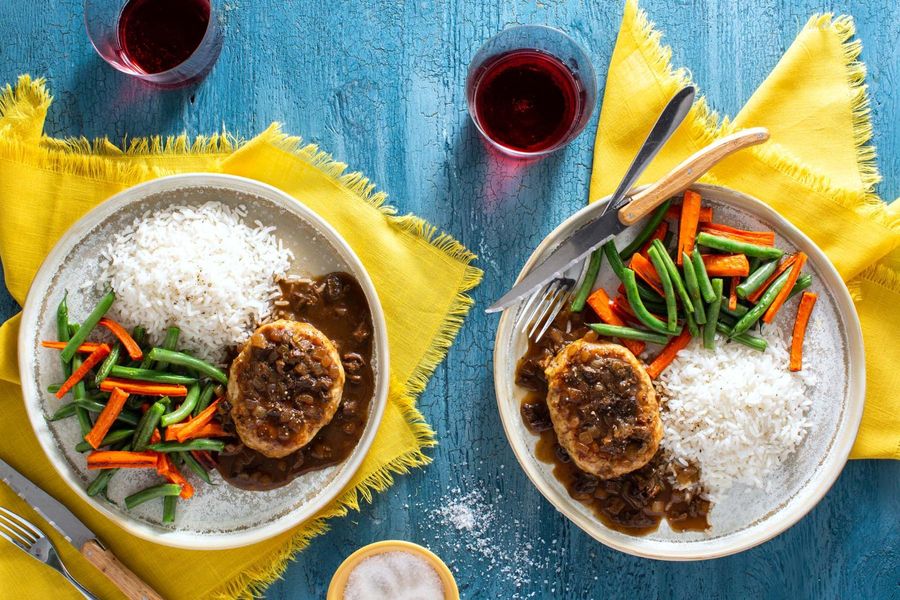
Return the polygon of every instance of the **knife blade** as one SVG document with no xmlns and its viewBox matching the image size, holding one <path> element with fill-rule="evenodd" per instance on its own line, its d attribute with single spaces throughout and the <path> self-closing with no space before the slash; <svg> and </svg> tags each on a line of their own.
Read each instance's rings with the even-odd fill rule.
<svg viewBox="0 0 900 600">
<path fill-rule="evenodd" d="M 33 508 L 71 543 L 79 549 L 87 542 L 96 538 L 93 532 L 86 526 L 66 507 L 33 483 L 0 458 L 0 480 L 4 481 L 14 492 Z"/>
<path fill-rule="evenodd" d="M 510 306 L 525 296 L 534 292 L 548 281 L 559 275 L 627 227 L 620 223 L 616 211 L 624 202 L 626 196 L 642 173 L 687 115 L 693 102 L 695 91 L 694 86 L 686 86 L 675 95 L 665 107 L 619 185 L 598 218 L 586 224 L 550 252 L 547 258 L 530 271 L 504 295 L 487 309 L 487 313 L 497 312 Z"/>
<path fill-rule="evenodd" d="M 160 595 L 123 564 L 118 559 L 110 550 L 106 549 L 90 529 L 64 505 L 36 485 L 0 458 L 0 479 L 35 510 L 81 552 L 86 559 L 97 568 L 127 597 L 132 600 L 163 600 Z"/>
</svg>

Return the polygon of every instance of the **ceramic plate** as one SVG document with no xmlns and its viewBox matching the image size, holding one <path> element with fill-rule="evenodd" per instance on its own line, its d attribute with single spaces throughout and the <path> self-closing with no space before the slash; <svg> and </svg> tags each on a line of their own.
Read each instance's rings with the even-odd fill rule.
<svg viewBox="0 0 900 600">
<path fill-rule="evenodd" d="M 803 250 L 809 257 L 805 271 L 814 275 L 812 290 L 820 295 L 807 334 L 806 345 L 818 351 L 804 355 L 804 369 L 814 382 L 805 389 L 813 402 L 808 415 L 812 425 L 807 437 L 790 457 L 772 474 L 768 491 L 737 485 L 713 506 L 710 517 L 711 528 L 705 532 L 674 533 L 663 520 L 658 530 L 643 537 L 630 536 L 603 526 L 588 507 L 572 498 L 552 473 L 552 466 L 535 459 L 536 436 L 527 431 L 520 415 L 520 404 L 526 392 L 514 384 L 515 364 L 527 347 L 527 338 L 514 327 L 519 307 L 505 311 L 500 321 L 495 341 L 494 362 L 496 397 L 505 432 L 521 466 L 537 488 L 561 512 L 591 536 L 609 546 L 634 555 L 671 560 L 691 560 L 711 558 L 743 551 L 777 535 L 799 520 L 822 498 L 841 472 L 855 438 L 863 410 L 865 378 L 863 346 L 859 322 L 848 291 L 832 264 L 812 241 L 761 201 L 728 189 L 706 185 L 694 185 L 706 204 L 713 207 L 716 221 L 744 228 L 774 230 L 777 236 L 776 245 L 787 251 Z M 596 217 L 606 199 L 586 207 L 557 227 L 536 249 L 523 269 L 523 274 L 577 228 Z M 774 327 L 789 329 L 796 310 L 793 302 L 790 310 L 781 310 Z M 598 284 L 610 290 L 618 287 L 605 264 Z M 636 232 L 628 230 L 616 241 L 621 248 Z"/>
<path fill-rule="evenodd" d="M 210 174 L 188 174 L 159 179 L 130 188 L 99 205 L 69 229 L 46 258 L 32 284 L 24 307 L 19 344 L 19 360 L 25 404 L 37 437 L 56 469 L 81 497 L 129 532 L 160 544 L 195 549 L 229 548 L 254 543 L 282 532 L 307 519 L 336 497 L 358 469 L 374 438 L 384 410 L 388 387 L 388 348 L 384 316 L 374 287 L 362 264 L 340 235 L 305 205 L 273 187 L 245 178 Z M 340 465 L 302 475 L 284 487 L 264 492 L 245 491 L 218 481 L 219 485 L 198 485 L 192 501 L 179 503 L 175 525 L 162 525 L 159 503 L 149 502 L 130 510 L 124 510 L 123 498 L 159 479 L 143 470 L 123 470 L 113 479 L 109 489 L 110 502 L 86 496 L 85 488 L 97 473 L 86 470 L 85 456 L 73 450 L 80 433 L 74 418 L 49 423 L 46 419 L 63 403 L 45 391 L 48 385 L 63 380 L 57 352 L 40 347 L 41 339 L 56 339 L 55 311 L 65 289 L 69 291 L 68 303 L 71 315 L 86 315 L 99 299 L 99 294 L 82 283 L 98 278 L 98 253 L 110 235 L 142 214 L 174 204 L 198 205 L 211 200 L 247 208 L 247 221 L 275 227 L 275 233 L 295 257 L 288 275 L 314 276 L 337 270 L 351 273 L 359 282 L 368 299 L 374 326 L 373 364 L 377 383 L 364 433 L 352 454 Z"/>
</svg>

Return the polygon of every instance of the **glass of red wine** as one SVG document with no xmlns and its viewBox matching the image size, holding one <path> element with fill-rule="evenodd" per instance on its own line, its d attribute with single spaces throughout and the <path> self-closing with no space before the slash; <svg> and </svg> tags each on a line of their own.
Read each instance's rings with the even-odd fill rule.
<svg viewBox="0 0 900 600">
<path fill-rule="evenodd" d="M 199 80 L 207 74 L 217 59 L 222 45 L 222 31 L 217 21 L 212 0 L 84 0 L 84 10 L 87 32 L 93 46 L 103 59 L 118 70 L 160 87 L 177 87 Z"/>
<path fill-rule="evenodd" d="M 510 27 L 488 40 L 475 55 L 470 64 L 466 84 L 468 110 L 477 128 L 491 144 L 506 154 L 523 158 L 531 158 L 552 152 L 568 144 L 582 132 L 591 116 L 596 103 L 597 89 L 596 76 L 586 51 L 570 37 L 555 28 L 531 25 Z"/>
</svg>

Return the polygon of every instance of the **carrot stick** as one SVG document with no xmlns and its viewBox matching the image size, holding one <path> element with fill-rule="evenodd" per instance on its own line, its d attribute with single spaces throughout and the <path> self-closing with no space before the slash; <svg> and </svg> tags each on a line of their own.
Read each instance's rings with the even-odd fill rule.
<svg viewBox="0 0 900 600">
<path fill-rule="evenodd" d="M 775 242 L 775 233 L 771 231 L 755 231 L 738 229 L 726 225 L 715 223 L 710 223 L 699 225 L 699 231 L 711 233 L 718 236 L 759 245 L 770 246 L 774 246 Z"/>
<path fill-rule="evenodd" d="M 603 288 L 599 288 L 587 298 L 587 303 L 604 323 L 612 325 L 624 326 L 625 322 L 614 313 L 611 306 L 611 300 Z M 636 356 L 640 355 L 646 347 L 644 341 L 624 339 L 620 342 Z"/>
<path fill-rule="evenodd" d="M 737 294 L 737 286 L 739 285 L 740 277 L 730 277 L 730 290 L 729 295 L 728 306 L 729 310 L 737 310 L 737 303 L 738 299 Z"/>
<path fill-rule="evenodd" d="M 810 316 L 817 299 L 817 294 L 812 292 L 803 292 L 798 308 L 798 310 L 793 329 L 790 353 L 790 371 L 800 371 L 802 368 L 802 351 L 805 334 Z"/>
<path fill-rule="evenodd" d="M 117 388 L 113 391 L 106 405 L 99 415 L 91 430 L 84 438 L 94 449 L 98 448 L 111 427 L 118 417 L 124 407 L 128 394 Z"/>
<path fill-rule="evenodd" d="M 701 205 L 701 196 L 692 190 L 686 190 L 684 196 L 679 226 L 679 234 L 677 246 L 677 264 L 682 266 L 682 254 L 685 253 L 690 256 L 693 252 L 695 239 L 699 220 L 699 216 Z"/>
<path fill-rule="evenodd" d="M 136 468 L 156 468 L 157 464 L 157 452 L 138 452 L 115 450 L 109 451 L 94 451 L 89 454 L 87 458 L 87 463 L 88 469 Z"/>
<path fill-rule="evenodd" d="M 198 429 L 186 433 L 182 432 L 181 440 L 176 437 L 179 441 L 186 441 L 191 439 L 202 438 L 225 437 L 229 435 L 220 424 L 211 422 Z"/>
<path fill-rule="evenodd" d="M 86 342 L 77 347 L 77 351 L 80 353 L 85 353 L 90 354 L 104 344 L 92 342 Z M 61 350 L 66 346 L 66 342 L 56 341 L 42 341 L 41 345 L 46 348 Z"/>
<path fill-rule="evenodd" d="M 680 335 L 670 340 L 660 353 L 650 364 L 647 368 L 647 372 L 652 379 L 656 379 L 666 367 L 670 365 L 675 358 L 678 352 L 686 347 L 692 338 L 688 329 L 685 328 Z"/>
<path fill-rule="evenodd" d="M 194 492 L 194 488 L 187 480 L 171 460 L 166 453 L 160 453 L 158 458 L 157 467 L 157 473 L 163 476 L 170 482 L 180 485 L 182 489 L 180 497 L 184 499 L 188 499 L 192 497 Z"/>
<path fill-rule="evenodd" d="M 709 277 L 744 277 L 748 275 L 750 270 L 749 262 L 746 256 L 742 254 L 734 254 L 730 255 L 720 254 L 702 254 L 701 256 L 706 270 Z"/>
<path fill-rule="evenodd" d="M 788 297 L 801 272 L 807 261 L 807 256 L 804 252 L 799 252 L 796 259 L 793 264 L 786 283 L 770 305 L 769 306 L 762 318 L 764 323 L 769 324 L 773 321 L 777 313 Z"/>
<path fill-rule="evenodd" d="M 116 338 L 120 341 L 132 360 L 139 360 L 143 358 L 143 353 L 140 347 L 127 331 L 118 323 L 111 319 L 105 317 L 100 319 L 99 324 L 110 330 Z"/>
<path fill-rule="evenodd" d="M 792 255 L 780 263 L 778 267 L 762 285 L 754 292 L 747 297 L 747 300 L 756 303 L 772 282 L 776 279 L 797 260 L 797 255 Z"/>
<path fill-rule="evenodd" d="M 216 413 L 217 407 L 221 399 L 217 399 L 193 419 L 185 423 L 179 424 L 176 429 L 176 438 L 180 443 L 188 439 L 207 424 L 211 423 Z"/>
<path fill-rule="evenodd" d="M 645 256 L 639 253 L 633 254 L 629 264 L 630 268 L 649 285 L 662 296 L 664 296 L 660 278 L 653 265 Z"/>
<path fill-rule="evenodd" d="M 55 395 L 60 399 L 73 387 L 95 366 L 104 360 L 111 350 L 109 346 L 105 344 L 100 344 L 100 346 L 89 355 L 84 361 L 61 386 Z"/>
<path fill-rule="evenodd" d="M 711 207 L 700 207 L 698 223 L 708 223 L 712 222 L 713 212 Z M 665 219 L 679 219 L 682 211 L 682 204 L 672 204 L 667 211 Z"/>
<path fill-rule="evenodd" d="M 668 231 L 669 225 L 667 221 L 662 221 L 650 237 L 640 249 L 640 253 L 645 255 L 650 246 L 655 239 L 658 239 L 663 242 Z"/>
<path fill-rule="evenodd" d="M 187 386 L 171 384 L 161 384 L 112 378 L 108 377 L 102 381 L 99 387 L 101 391 L 111 392 L 114 388 L 119 388 L 124 391 L 138 395 L 179 397 L 187 395 Z"/>
<path fill-rule="evenodd" d="M 621 296 L 617 296 L 613 303 L 613 308 L 617 313 L 625 315 L 625 320 L 632 322 L 639 322 L 633 309 L 628 302 L 627 298 Z M 666 321 L 667 317 L 655 314 L 651 312 L 651 315 L 664 322 Z"/>
</svg>

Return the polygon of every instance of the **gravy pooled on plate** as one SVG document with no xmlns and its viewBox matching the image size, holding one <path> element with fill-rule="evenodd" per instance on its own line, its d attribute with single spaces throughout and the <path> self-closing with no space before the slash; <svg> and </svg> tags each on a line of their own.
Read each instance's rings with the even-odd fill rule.
<svg viewBox="0 0 900 600">
<path fill-rule="evenodd" d="M 225 480 L 238 487 L 251 490 L 267 490 L 283 486 L 301 474 L 338 464 L 347 458 L 356 446 L 365 428 L 374 389 L 374 374 L 372 365 L 373 341 L 373 326 L 371 312 L 363 290 L 351 275 L 340 271 L 309 280 L 284 280 L 280 282 L 281 297 L 275 301 L 275 319 L 311 325 L 333 344 L 345 379 L 341 396 L 332 418 L 302 447 L 280 457 L 268 456 L 237 439 L 218 455 L 218 469 Z M 233 405 L 228 397 L 223 405 L 226 429 L 236 431 L 230 415 Z M 271 357 L 272 368 L 277 373 L 279 356 L 276 351 Z M 326 352 L 319 356 L 327 363 Z M 274 414 L 270 417 L 277 422 L 279 416 Z M 324 380 L 312 385 L 324 385 Z"/>
</svg>

